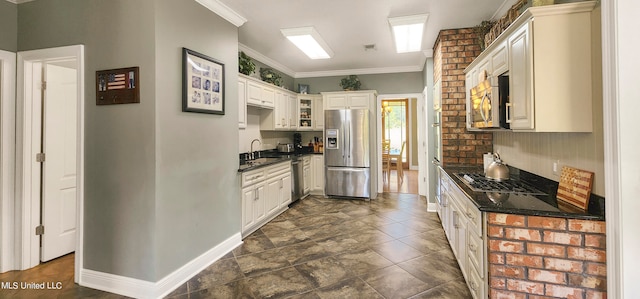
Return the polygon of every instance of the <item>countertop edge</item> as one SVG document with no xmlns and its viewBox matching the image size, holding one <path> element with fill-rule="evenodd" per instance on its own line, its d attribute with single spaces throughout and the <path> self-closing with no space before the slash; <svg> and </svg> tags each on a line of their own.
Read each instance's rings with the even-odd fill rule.
<svg viewBox="0 0 640 299">
<path fill-rule="evenodd" d="M 281 157 L 276 157 L 280 159 L 279 160 L 275 160 L 270 162 L 262 163 L 258 165 L 248 166 L 244 168 L 240 167 L 237 172 L 240 173 L 255 170 L 272 165 L 286 161 L 291 161 L 292 157 L 283 156 Z M 299 155 L 303 157 L 306 156 L 310 156 L 321 155 L 324 153 L 307 153 Z"/>
<path fill-rule="evenodd" d="M 475 198 L 482 195 L 476 193 L 483 193 L 481 192 L 474 192 L 461 182 L 458 178 L 453 175 L 455 169 L 459 170 L 465 168 L 461 167 L 447 167 L 439 166 L 449 178 L 475 206 L 482 212 L 513 214 L 532 216 L 550 217 L 572 219 L 599 221 L 605 221 L 605 217 L 603 216 L 592 214 L 582 214 L 559 211 L 551 211 L 533 210 L 509 208 L 505 208 L 494 206 L 483 205 Z M 478 167 L 464 167 L 468 169 L 481 169 Z M 543 200 L 537 199 L 543 202 Z"/>
</svg>

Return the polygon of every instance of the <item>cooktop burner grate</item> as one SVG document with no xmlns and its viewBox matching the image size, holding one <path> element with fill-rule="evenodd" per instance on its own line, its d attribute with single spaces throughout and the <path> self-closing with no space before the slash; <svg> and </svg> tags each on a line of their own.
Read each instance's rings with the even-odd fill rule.
<svg viewBox="0 0 640 299">
<path fill-rule="evenodd" d="M 487 192 L 510 193 L 517 193 L 535 195 L 544 195 L 547 194 L 521 181 L 515 180 L 498 181 L 486 178 L 484 175 L 476 173 L 455 173 L 454 175 L 458 177 L 464 183 L 475 192 Z"/>
</svg>

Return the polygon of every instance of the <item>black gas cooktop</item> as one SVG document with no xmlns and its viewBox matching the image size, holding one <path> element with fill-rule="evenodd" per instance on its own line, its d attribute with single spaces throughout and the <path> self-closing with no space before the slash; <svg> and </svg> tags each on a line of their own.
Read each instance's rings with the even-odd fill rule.
<svg viewBox="0 0 640 299">
<path fill-rule="evenodd" d="M 516 193 L 532 195 L 545 195 L 545 193 L 521 181 L 515 180 L 511 180 L 499 181 L 486 178 L 483 174 L 473 173 L 455 173 L 454 175 L 458 177 L 462 182 L 475 192 L 487 192 L 510 193 Z"/>
</svg>

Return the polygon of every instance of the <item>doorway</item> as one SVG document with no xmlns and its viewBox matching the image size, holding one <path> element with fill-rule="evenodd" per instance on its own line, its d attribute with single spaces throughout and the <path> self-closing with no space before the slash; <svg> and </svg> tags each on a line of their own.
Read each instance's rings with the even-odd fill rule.
<svg viewBox="0 0 640 299">
<path fill-rule="evenodd" d="M 65 47 L 28 51 L 18 53 L 18 76 L 16 148 L 16 192 L 19 203 L 19 228 L 15 238 L 21 249 L 17 254 L 19 262 L 19 270 L 29 269 L 43 262 L 75 251 L 74 281 L 78 282 L 79 270 L 82 266 L 83 181 L 84 131 L 84 49 L 82 45 Z"/>
<path fill-rule="evenodd" d="M 424 115 L 418 112 L 423 110 L 424 102 L 424 94 L 390 94 L 377 96 L 377 109 L 376 113 L 378 118 L 377 134 L 379 143 L 378 168 L 378 192 L 394 192 L 418 194 L 425 197 L 423 183 L 426 179 L 424 168 L 428 167 L 420 157 L 426 148 L 418 144 L 426 139 L 425 132 L 421 129 L 419 124 L 424 121 Z M 398 169 L 395 163 L 389 167 L 389 175 L 383 175 L 383 148 L 385 139 L 389 141 L 390 152 L 392 151 L 400 156 L 398 165 L 402 167 L 402 180 L 398 180 Z M 404 150 L 402 147 L 404 142 Z"/>
</svg>

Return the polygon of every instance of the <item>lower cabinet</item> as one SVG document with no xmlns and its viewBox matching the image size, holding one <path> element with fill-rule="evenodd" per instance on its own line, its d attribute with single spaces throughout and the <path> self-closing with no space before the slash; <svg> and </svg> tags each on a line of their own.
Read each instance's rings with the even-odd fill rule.
<svg viewBox="0 0 640 299">
<path fill-rule="evenodd" d="M 486 272 L 487 255 L 486 232 L 483 228 L 484 222 L 484 214 L 471 202 L 444 171 L 440 170 L 440 201 L 441 199 L 440 215 L 441 221 L 452 250 L 455 256 L 472 295 L 474 299 L 487 298 L 488 276 Z"/>
<path fill-rule="evenodd" d="M 243 238 L 247 236 L 287 209 L 292 199 L 292 191 L 291 162 L 289 161 L 242 173 L 241 183 L 242 205 L 242 223 L 241 232 Z"/>
<path fill-rule="evenodd" d="M 313 155 L 311 163 L 312 179 L 311 193 L 315 194 L 324 195 L 324 160 L 323 155 Z"/>
<path fill-rule="evenodd" d="M 305 194 L 309 194 L 311 189 L 312 183 L 311 161 L 311 157 L 309 156 L 304 156 L 303 159 L 303 193 Z"/>
</svg>

